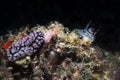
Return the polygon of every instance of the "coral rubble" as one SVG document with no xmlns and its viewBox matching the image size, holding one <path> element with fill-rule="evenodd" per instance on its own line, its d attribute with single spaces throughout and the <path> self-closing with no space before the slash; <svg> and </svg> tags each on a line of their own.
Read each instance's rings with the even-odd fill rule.
<svg viewBox="0 0 120 80">
<path fill-rule="evenodd" d="M 18 31 L 18 33 L 10 33 L 0 37 L 0 46 L 1 44 L 0 51 L 0 80 L 7 80 L 5 79 L 14 80 L 22 80 L 26 79 L 31 80 L 110 80 L 118 79 L 119 72 L 114 73 L 118 68 L 120 71 L 120 66 L 116 63 L 114 62 L 119 62 L 116 56 L 112 57 L 113 55 L 112 56 L 109 52 L 107 53 L 102 49 L 97 46 L 93 45 L 92 46 L 92 42 L 86 41 L 79 36 L 75 30 L 70 31 L 67 27 L 65 27 L 61 24 L 57 22 L 55 22 L 46 26 L 42 26 L 38 25 L 37 26 L 30 29 L 28 27 Z M 36 52 L 40 55 L 34 55 L 34 57 L 27 55 L 29 56 L 25 56 L 20 59 L 16 60 L 11 63 L 9 63 L 8 59 L 7 61 L 6 52 L 7 49 L 12 43 L 24 38 L 24 36 L 28 35 L 28 33 L 36 32 L 43 31 L 41 32 L 46 32 L 50 29 L 56 25 L 60 25 L 60 29 L 57 34 L 57 37 L 54 37 L 50 43 L 46 45 L 44 45 L 40 51 L 38 51 Z M 116 68 L 113 68 L 113 64 L 116 65 Z M 113 74 L 115 74 L 115 76 L 110 76 Z M 8 66 L 11 64 L 12 64 L 12 66 Z M 117 79 L 116 78 L 117 75 Z"/>
</svg>

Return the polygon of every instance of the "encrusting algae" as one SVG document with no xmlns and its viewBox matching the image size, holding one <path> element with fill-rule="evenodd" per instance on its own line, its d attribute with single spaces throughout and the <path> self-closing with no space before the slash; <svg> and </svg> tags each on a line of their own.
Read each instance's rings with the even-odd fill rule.
<svg viewBox="0 0 120 80">
<path fill-rule="evenodd" d="M 103 50 L 97 46 L 92 45 L 92 41 L 87 39 L 87 41 L 83 36 L 82 39 L 80 35 L 75 29 L 71 31 L 69 29 L 58 22 L 54 22 L 46 26 L 42 26 L 38 25 L 37 26 L 30 29 L 29 27 L 24 28 L 23 31 L 19 30 L 17 34 L 6 34 L 8 35 L 12 35 L 4 38 L 1 35 L 0 48 L 0 80 L 26 80 L 24 79 L 33 80 L 114 80 L 114 76 L 109 76 L 114 73 L 119 66 L 115 68 L 114 68 L 109 65 L 114 63 L 110 60 L 114 59 L 110 57 L 110 55 L 106 57 Z M 115 77 L 115 80 L 119 80 L 120 79 Z M 120 74 L 116 72 L 117 75 Z"/>
</svg>

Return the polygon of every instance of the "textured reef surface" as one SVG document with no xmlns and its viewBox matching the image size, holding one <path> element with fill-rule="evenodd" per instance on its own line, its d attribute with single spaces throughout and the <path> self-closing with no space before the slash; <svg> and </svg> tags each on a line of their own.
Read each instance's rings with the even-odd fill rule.
<svg viewBox="0 0 120 80">
<path fill-rule="evenodd" d="M 79 35 L 76 30 L 71 30 L 60 23 L 58 22 L 54 22 L 44 26 L 38 25 L 32 28 L 26 27 L 20 29 L 15 32 L 10 31 L 7 35 L 0 36 L 0 80 L 120 80 L 120 56 L 119 52 L 112 53 L 102 49 L 98 46 L 94 44 L 93 43 L 93 39 L 92 41 L 83 37 L 80 36 L 80 32 Z M 56 37 L 53 37 L 49 43 L 45 44 L 44 41 L 44 37 L 45 37 L 44 33 L 46 33 L 51 29 L 55 27 L 56 25 L 60 26 L 59 30 L 57 33 Z"/>
</svg>

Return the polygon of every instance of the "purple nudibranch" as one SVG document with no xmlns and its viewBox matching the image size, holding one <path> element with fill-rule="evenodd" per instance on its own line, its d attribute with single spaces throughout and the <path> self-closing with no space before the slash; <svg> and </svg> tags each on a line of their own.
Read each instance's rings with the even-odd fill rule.
<svg viewBox="0 0 120 80">
<path fill-rule="evenodd" d="M 14 61 L 22 57 L 29 55 L 29 56 L 36 52 L 36 51 L 41 49 L 43 45 L 44 41 L 44 33 L 42 32 L 34 32 L 32 33 L 31 33 L 22 39 L 15 42 L 8 48 L 7 52 L 7 56 L 9 61 Z"/>
</svg>

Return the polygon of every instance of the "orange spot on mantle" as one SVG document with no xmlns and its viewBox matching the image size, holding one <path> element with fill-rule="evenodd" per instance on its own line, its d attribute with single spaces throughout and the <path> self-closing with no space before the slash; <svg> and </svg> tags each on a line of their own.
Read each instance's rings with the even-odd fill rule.
<svg viewBox="0 0 120 80">
<path fill-rule="evenodd" d="M 12 45 L 13 41 L 7 41 L 2 44 L 2 48 L 6 51 L 7 51 L 8 47 Z"/>
</svg>

